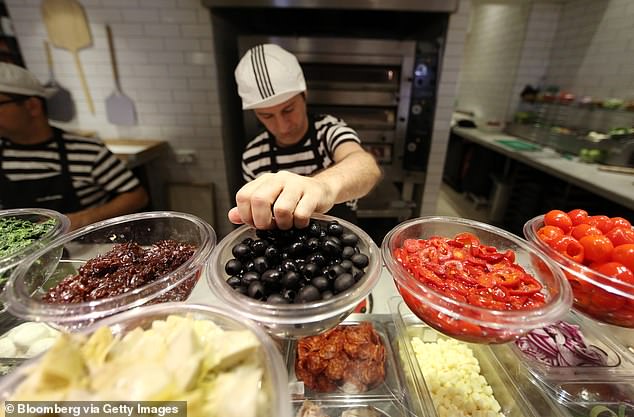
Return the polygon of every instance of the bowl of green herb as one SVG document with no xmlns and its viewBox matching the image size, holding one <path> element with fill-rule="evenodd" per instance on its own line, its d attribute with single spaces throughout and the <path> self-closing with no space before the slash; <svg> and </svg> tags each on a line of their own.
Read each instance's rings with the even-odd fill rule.
<svg viewBox="0 0 634 417">
<path fill-rule="evenodd" d="M 67 217 L 53 210 L 34 208 L 0 210 L 0 289 L 2 289 L 9 278 L 14 267 L 30 255 L 43 248 L 52 240 L 68 231 L 71 222 Z"/>
</svg>

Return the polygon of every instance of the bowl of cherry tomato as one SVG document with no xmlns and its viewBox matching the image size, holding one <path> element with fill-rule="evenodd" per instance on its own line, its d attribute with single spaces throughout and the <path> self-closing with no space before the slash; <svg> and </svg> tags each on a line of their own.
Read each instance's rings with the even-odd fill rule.
<svg viewBox="0 0 634 417">
<path fill-rule="evenodd" d="M 395 282 L 397 289 L 412 312 L 433 328 L 451 337 L 472 343 L 505 343 L 515 339 L 533 329 L 542 327 L 563 317 L 568 311 L 572 303 L 571 291 L 560 269 L 532 244 L 508 232 L 490 225 L 466 219 L 447 217 L 422 217 L 399 224 L 386 235 L 381 245 L 382 257 Z"/>
<path fill-rule="evenodd" d="M 561 268 L 573 291 L 574 299 L 574 308 L 601 322 L 634 329 L 634 230 L 628 220 L 620 217 L 610 217 L 603 215 L 589 215 L 585 210 L 576 209 L 568 212 L 553 210 L 529 220 L 524 226 L 524 235 Z"/>
</svg>

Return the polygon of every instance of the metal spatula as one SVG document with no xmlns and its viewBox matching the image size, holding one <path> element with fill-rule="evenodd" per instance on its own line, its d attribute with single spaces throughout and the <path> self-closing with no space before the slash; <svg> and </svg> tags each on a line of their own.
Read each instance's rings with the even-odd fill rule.
<svg viewBox="0 0 634 417">
<path fill-rule="evenodd" d="M 44 44 L 49 70 L 49 79 L 44 86 L 50 93 L 47 99 L 48 117 L 52 120 L 63 122 L 69 122 L 75 117 L 75 106 L 71 92 L 59 84 L 55 78 L 53 62 L 50 47 L 48 42 L 44 40 Z"/>
<path fill-rule="evenodd" d="M 112 32 L 110 26 L 106 25 L 107 36 L 115 85 L 115 90 L 106 98 L 106 111 L 109 122 L 116 125 L 122 125 L 126 126 L 135 125 L 137 121 L 134 101 L 123 93 L 121 88 L 116 60 Z"/>
</svg>

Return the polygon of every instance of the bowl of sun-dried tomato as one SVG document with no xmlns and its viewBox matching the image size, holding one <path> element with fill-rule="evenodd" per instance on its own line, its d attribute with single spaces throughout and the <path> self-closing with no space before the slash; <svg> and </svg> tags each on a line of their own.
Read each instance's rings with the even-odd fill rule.
<svg viewBox="0 0 634 417">
<path fill-rule="evenodd" d="M 409 308 L 428 325 L 449 336 L 465 341 L 477 343 L 504 343 L 515 339 L 529 331 L 560 319 L 567 313 L 572 303 L 571 290 L 560 269 L 530 243 L 497 227 L 466 219 L 446 217 L 423 217 L 401 223 L 388 233 L 382 243 L 382 255 L 400 293 Z"/>
<path fill-rule="evenodd" d="M 186 300 L 199 280 L 202 270 L 216 243 L 216 236 L 212 227 L 201 219 L 189 214 L 174 212 L 147 212 L 117 217 L 87 226 L 53 240 L 45 247 L 28 258 L 15 269 L 2 296 L 9 312 L 23 319 L 47 322 L 55 327 L 73 331 L 91 324 L 100 319 L 146 304 Z"/>
</svg>

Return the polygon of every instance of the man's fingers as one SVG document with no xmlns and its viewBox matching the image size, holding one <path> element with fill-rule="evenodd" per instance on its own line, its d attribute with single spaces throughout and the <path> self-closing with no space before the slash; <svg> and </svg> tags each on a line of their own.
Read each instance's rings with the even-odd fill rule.
<svg viewBox="0 0 634 417">
<path fill-rule="evenodd" d="M 241 217 L 239 212 L 238 207 L 233 207 L 228 213 L 228 217 L 231 223 L 236 224 L 243 224 L 244 222 Z"/>
<path fill-rule="evenodd" d="M 289 229 L 293 226 L 296 207 L 301 198 L 302 198 L 303 192 L 301 184 L 288 183 L 281 192 L 274 204 L 273 211 L 277 227 L 284 230 Z"/>
</svg>

